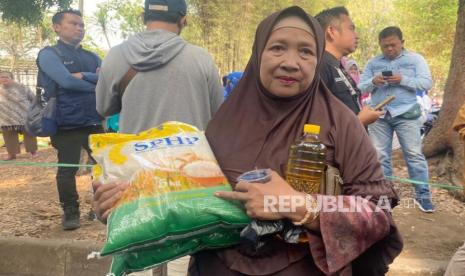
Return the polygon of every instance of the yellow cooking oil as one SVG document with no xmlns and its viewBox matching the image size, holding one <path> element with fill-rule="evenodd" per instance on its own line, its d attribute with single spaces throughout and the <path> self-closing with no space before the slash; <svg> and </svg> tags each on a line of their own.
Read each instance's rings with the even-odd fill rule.
<svg viewBox="0 0 465 276">
<path fill-rule="evenodd" d="M 310 194 L 315 194 L 319 192 L 321 183 L 323 182 L 326 166 L 326 162 L 325 158 L 326 154 L 326 147 L 319 138 L 320 129 L 320 125 L 304 124 L 304 134 L 290 146 L 288 164 L 287 162 L 286 178 L 287 182 L 296 190 Z"/>
</svg>

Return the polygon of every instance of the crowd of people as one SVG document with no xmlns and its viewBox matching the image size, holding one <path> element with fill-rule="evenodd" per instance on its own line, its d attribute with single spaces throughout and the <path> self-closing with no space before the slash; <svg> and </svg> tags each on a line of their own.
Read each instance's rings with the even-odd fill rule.
<svg viewBox="0 0 465 276">
<path fill-rule="evenodd" d="M 45 98 L 56 95 L 58 132 L 51 136 L 52 146 L 57 150 L 58 163 L 78 164 L 82 148 L 91 156 L 88 141 L 89 135 L 104 132 L 102 125 L 104 118 L 118 114 L 118 132 L 133 134 L 156 126 L 166 121 L 179 121 L 191 124 L 203 130 L 224 173 L 233 187 L 234 192 L 220 192 L 218 196 L 227 200 L 240 200 L 251 217 L 265 220 L 286 219 L 305 227 L 308 241 L 291 245 L 276 237 L 259 256 L 240 246 L 223 249 L 201 251 L 191 256 L 188 275 L 386 275 L 389 266 L 402 250 L 402 239 L 390 211 L 375 212 L 379 198 L 387 198 L 390 208 L 395 208 L 399 199 L 392 183 L 385 178 L 393 175 L 391 160 L 393 134 L 398 136 L 411 180 L 429 182 L 427 161 L 421 150 L 420 120 L 416 93 L 432 89 L 432 77 L 426 61 L 421 55 L 405 49 L 401 28 L 387 25 L 376 37 L 382 53 L 369 60 L 362 72 L 355 60 L 348 58 L 357 48 L 358 34 L 347 8 L 339 7 L 324 10 L 313 17 L 297 6 L 290 7 L 269 16 L 258 25 L 250 59 L 243 72 L 234 72 L 224 77 L 222 87 L 216 66 L 208 51 L 183 40 L 179 35 L 187 24 L 187 3 L 183 0 L 145 0 L 144 21 L 146 29 L 111 49 L 102 62 L 96 54 L 82 48 L 81 44 L 85 31 L 82 15 L 76 10 L 61 11 L 52 16 L 53 27 L 59 39 L 56 45 L 42 49 L 38 54 L 39 79 L 45 91 Z M 337 198 L 346 205 L 361 197 L 359 203 L 370 207 L 359 212 L 324 212 L 302 208 L 292 212 L 263 213 L 264 195 L 301 197 L 303 201 L 314 201 L 319 197 L 294 190 L 285 180 L 285 168 L 290 144 L 302 134 L 303 125 L 309 123 L 321 126 L 320 138 L 328 149 L 326 163 L 339 169 L 342 180 L 342 195 L 317 195 Z M 24 134 L 26 150 L 34 157 L 37 153 L 36 139 L 24 131 L 25 115 L 34 95 L 26 87 L 15 82 L 10 72 L 0 72 L 0 123 L 8 151 L 7 160 L 13 160 L 19 152 L 18 132 Z M 64 231 L 80 228 L 79 198 L 76 188 L 76 168 L 59 167 L 56 176 L 57 187 L 63 214 L 62 224 Z M 105 222 L 113 207 L 129 184 L 116 182 L 103 185 L 94 181 L 93 208 L 100 220 Z M 273 169 L 272 180 L 265 185 L 235 181 L 238 175 L 258 167 Z M 422 212 L 435 212 L 428 185 L 415 185 L 415 202 Z M 373 108 L 389 96 L 396 96 L 393 101 L 379 109 Z M 156 270 L 160 276 L 167 272 L 163 265 Z"/>
</svg>

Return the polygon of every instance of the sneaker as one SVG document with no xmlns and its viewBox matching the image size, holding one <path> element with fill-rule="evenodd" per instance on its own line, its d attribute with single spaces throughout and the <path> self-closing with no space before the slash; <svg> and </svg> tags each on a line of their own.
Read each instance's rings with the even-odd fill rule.
<svg viewBox="0 0 465 276">
<path fill-rule="evenodd" d="M 64 207 L 64 212 L 62 220 L 62 224 L 63 230 L 72 230 L 80 228 L 80 220 L 79 222 L 80 216 L 79 207 L 75 206 L 66 206 L 68 207 Z"/>
<path fill-rule="evenodd" d="M 415 199 L 414 201 L 416 205 L 417 205 L 420 210 L 426 213 L 432 213 L 435 211 L 434 206 L 431 200 L 432 199 L 426 198 L 422 198 L 424 199 Z"/>
</svg>

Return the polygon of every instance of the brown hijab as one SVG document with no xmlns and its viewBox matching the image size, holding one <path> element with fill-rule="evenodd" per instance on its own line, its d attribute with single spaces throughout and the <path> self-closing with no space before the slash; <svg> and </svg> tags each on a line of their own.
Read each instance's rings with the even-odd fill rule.
<svg viewBox="0 0 465 276">
<path fill-rule="evenodd" d="M 350 152 L 351 158 L 356 158 L 354 153 L 353 146 L 363 141 L 367 149 L 359 149 L 369 153 L 371 160 L 376 163 L 377 157 L 365 132 L 356 117 L 337 99 L 329 92 L 320 79 L 319 70 L 325 46 L 324 35 L 318 22 L 312 17 L 308 16 L 304 10 L 298 7 L 291 7 L 273 14 L 260 23 L 257 29 L 252 55 L 246 68 L 242 78 L 228 100 L 223 104 L 208 125 L 206 134 L 212 148 L 223 170 L 230 182 L 234 184 L 237 176 L 244 172 L 257 168 L 271 168 L 283 176 L 288 158 L 288 152 L 290 144 L 303 133 L 303 127 L 306 123 L 321 125 L 320 137 L 328 148 L 328 161 L 331 165 L 335 165 L 343 171 L 347 171 L 342 164 L 343 160 L 337 160 L 343 157 L 345 153 Z M 285 98 L 275 96 L 263 88 L 259 76 L 260 61 L 263 50 L 275 24 L 282 18 L 290 15 L 299 16 L 312 28 L 316 40 L 318 61 L 315 76 L 313 81 L 306 91 L 296 96 Z M 376 172 L 376 178 L 383 179 L 382 172 L 379 168 Z M 346 174 L 344 178 L 347 182 L 355 179 Z M 338 139 L 341 135 L 345 135 L 344 139 Z"/>
<path fill-rule="evenodd" d="M 288 98 L 277 97 L 265 90 L 261 84 L 259 68 L 262 53 L 274 26 L 283 16 L 296 15 L 303 19 L 312 29 L 316 39 L 318 64 L 315 72 L 317 72 L 324 49 L 324 38 L 323 33 L 317 21 L 306 14 L 301 8 L 291 7 L 281 12 L 273 14 L 260 23 L 257 29 L 252 55 L 242 77 L 230 97 L 221 107 L 209 124 L 206 131 L 207 137 L 221 165 L 224 172 L 230 181 L 234 183 L 237 176 L 243 172 L 257 168 L 272 168 L 284 176 L 284 166 L 287 162 L 289 145 L 302 133 L 304 124 L 310 121 L 312 110 L 317 98 L 322 97 L 327 93 L 320 81 L 318 72 L 310 86 L 304 93 Z M 322 105 L 320 109 L 325 109 Z"/>
<path fill-rule="evenodd" d="M 374 201 L 381 195 L 388 195 L 395 205 L 397 197 L 390 182 L 385 180 L 375 150 L 370 141 L 364 128 L 355 115 L 342 103 L 329 92 L 320 79 L 319 70 L 325 46 L 323 33 L 318 22 L 299 7 L 291 7 L 271 15 L 261 22 L 257 29 L 251 57 L 242 78 L 227 100 L 220 108 L 208 125 L 206 135 L 218 161 L 230 183 L 235 184 L 237 176 L 244 172 L 257 168 L 271 168 L 284 176 L 290 144 L 303 133 L 303 127 L 306 123 L 321 125 L 320 138 L 327 147 L 327 162 L 340 170 L 344 182 L 343 193 L 349 195 L 373 196 Z M 288 16 L 298 16 L 308 24 L 315 35 L 318 61 L 314 79 L 310 86 L 302 93 L 292 97 L 277 97 L 265 89 L 261 83 L 259 70 L 262 53 L 275 24 L 281 19 Z M 312 264 L 312 259 L 309 255 L 308 245 L 303 246 L 291 245 L 276 241 L 266 256 L 252 257 L 235 248 L 216 251 L 216 255 L 228 269 L 250 275 L 280 274 L 276 271 L 286 271 L 284 275 L 299 263 Z M 382 254 L 383 263 L 388 264 L 400 252 L 401 244 L 393 226 L 394 243 L 385 255 L 385 245 L 380 246 L 382 252 L 371 252 L 375 254 Z M 291 275 L 320 275 L 316 272 L 307 274 L 314 269 L 305 269 L 302 274 L 297 272 Z M 199 253 L 193 263 L 201 262 Z"/>
</svg>

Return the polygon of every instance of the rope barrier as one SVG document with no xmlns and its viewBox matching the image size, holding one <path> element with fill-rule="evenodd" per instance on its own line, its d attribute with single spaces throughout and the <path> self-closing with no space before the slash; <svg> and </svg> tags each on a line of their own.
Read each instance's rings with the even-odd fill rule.
<svg viewBox="0 0 465 276">
<path fill-rule="evenodd" d="M 94 165 L 80 164 L 75 164 L 55 163 L 49 163 L 43 162 L 45 163 L 39 162 L 26 162 L 8 161 L 0 161 L 0 165 L 5 165 L 22 166 L 26 166 L 45 167 L 91 167 Z"/>
<path fill-rule="evenodd" d="M 452 190 L 463 190 L 463 187 L 449 185 L 447 184 L 434 183 L 418 181 L 394 176 L 386 176 L 387 179 L 393 180 L 405 183 L 408 183 L 416 185 L 428 185 L 434 188 L 438 188 Z"/>
<path fill-rule="evenodd" d="M 28 162 L 6 161 L 0 161 L 0 165 L 26 166 L 45 167 L 79 167 L 77 168 L 84 167 L 91 167 L 94 165 L 82 164 L 74 164 L 56 163 Z M 433 183 L 414 180 L 393 176 L 386 176 L 386 178 L 392 180 L 404 183 L 407 183 L 417 185 L 427 185 L 436 188 L 451 190 L 463 190 L 463 187 L 448 185 L 449 184 Z"/>
</svg>

